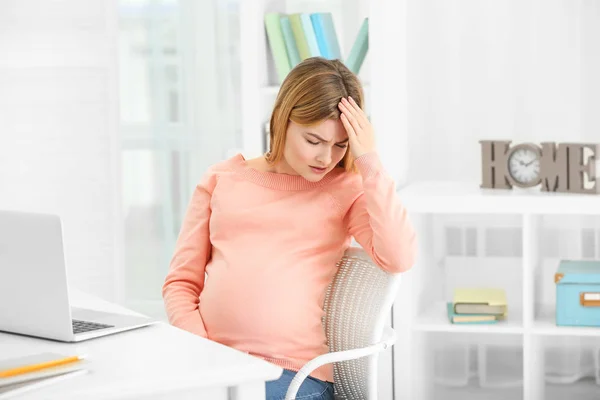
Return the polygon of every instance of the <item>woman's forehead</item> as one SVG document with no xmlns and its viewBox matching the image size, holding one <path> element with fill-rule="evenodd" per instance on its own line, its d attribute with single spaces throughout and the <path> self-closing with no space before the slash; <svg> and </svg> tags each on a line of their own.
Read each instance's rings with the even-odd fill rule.
<svg viewBox="0 0 600 400">
<path fill-rule="evenodd" d="M 293 123 L 297 126 L 296 127 L 307 132 L 313 133 L 318 135 L 326 140 L 333 140 L 339 142 L 345 140 L 348 136 L 342 123 L 340 120 L 328 119 L 316 124 L 308 126 L 304 126 Z"/>
</svg>

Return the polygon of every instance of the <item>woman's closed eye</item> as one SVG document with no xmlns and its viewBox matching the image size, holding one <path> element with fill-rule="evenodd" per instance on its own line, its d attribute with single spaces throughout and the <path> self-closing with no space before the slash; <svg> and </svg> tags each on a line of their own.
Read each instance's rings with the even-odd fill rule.
<svg viewBox="0 0 600 400">
<path fill-rule="evenodd" d="M 348 147 L 347 146 L 346 144 L 337 144 L 336 146 L 343 149 L 344 148 Z M 310 143 L 312 145 L 317 145 L 320 143 L 318 142 L 314 142 L 307 139 L 306 139 L 308 143 Z"/>
</svg>

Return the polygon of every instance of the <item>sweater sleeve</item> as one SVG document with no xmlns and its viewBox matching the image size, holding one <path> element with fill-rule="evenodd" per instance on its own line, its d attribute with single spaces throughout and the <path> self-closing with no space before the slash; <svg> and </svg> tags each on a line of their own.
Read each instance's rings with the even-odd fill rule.
<svg viewBox="0 0 600 400">
<path fill-rule="evenodd" d="M 212 247 L 209 236 L 209 222 L 211 214 L 210 201 L 217 177 L 213 166 L 206 173 L 196 186 L 184 217 L 170 265 L 169 270 L 162 288 L 162 293 L 169 322 L 175 326 L 203 337 L 208 337 L 199 309 L 199 296 L 203 289 L 205 280 L 205 268 L 211 257 Z"/>
<path fill-rule="evenodd" d="M 349 232 L 371 257 L 376 264 L 386 271 L 396 273 L 406 271 L 412 267 L 415 261 L 417 249 L 416 234 L 405 207 L 401 203 L 396 193 L 395 183 L 391 177 L 386 173 L 376 152 L 370 152 L 356 159 L 355 163 L 362 177 L 363 190 L 355 199 L 347 213 L 346 218 Z"/>
</svg>

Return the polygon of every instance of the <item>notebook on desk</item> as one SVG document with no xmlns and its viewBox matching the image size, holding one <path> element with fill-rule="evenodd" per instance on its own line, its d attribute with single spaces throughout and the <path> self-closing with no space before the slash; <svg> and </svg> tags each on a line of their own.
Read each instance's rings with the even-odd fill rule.
<svg viewBox="0 0 600 400">
<path fill-rule="evenodd" d="M 71 361 L 60 364 L 61 361 L 71 357 L 67 355 L 49 352 L 33 354 L 7 359 L 0 359 L 0 399 L 8 399 L 26 392 L 44 387 L 68 379 L 88 373 L 89 361 L 83 359 L 76 361 Z"/>
</svg>

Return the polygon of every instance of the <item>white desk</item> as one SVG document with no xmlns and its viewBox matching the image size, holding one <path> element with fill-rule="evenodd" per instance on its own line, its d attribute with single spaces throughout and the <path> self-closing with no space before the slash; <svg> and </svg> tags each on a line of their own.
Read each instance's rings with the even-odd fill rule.
<svg viewBox="0 0 600 400">
<path fill-rule="evenodd" d="M 88 374 L 71 378 L 17 396 L 14 400 L 88 400 L 139 399 L 250 400 L 265 400 L 265 382 L 279 378 L 282 372 L 281 368 L 257 358 L 159 322 L 154 325 L 74 344 L 64 343 L 9 334 L 0 332 L 0 357 L 4 359 L 39 351 L 54 351 L 88 354 Z M 72 293 L 73 305 L 105 311 L 128 313 L 132 312 L 113 304 L 78 293 Z"/>
</svg>

